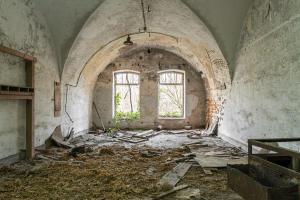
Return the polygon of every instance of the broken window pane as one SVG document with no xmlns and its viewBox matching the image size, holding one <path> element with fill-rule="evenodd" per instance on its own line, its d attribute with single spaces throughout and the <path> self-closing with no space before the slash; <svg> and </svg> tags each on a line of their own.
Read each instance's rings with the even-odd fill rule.
<svg viewBox="0 0 300 200">
<path fill-rule="evenodd" d="M 115 112 L 114 114 L 115 118 L 122 119 L 137 119 L 140 117 L 139 104 L 140 101 L 139 96 L 139 74 L 135 72 L 116 72 L 114 78 L 115 76 L 114 104 Z"/>
<path fill-rule="evenodd" d="M 184 74 L 183 72 L 179 72 L 175 71 L 177 72 L 166 72 L 160 73 L 159 78 L 159 117 L 168 118 L 180 118 L 184 117 Z"/>
</svg>

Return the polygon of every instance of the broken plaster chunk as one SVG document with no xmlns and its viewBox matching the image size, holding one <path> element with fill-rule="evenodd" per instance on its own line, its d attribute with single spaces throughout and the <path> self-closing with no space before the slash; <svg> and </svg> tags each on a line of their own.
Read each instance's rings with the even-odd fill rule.
<svg viewBox="0 0 300 200">
<path fill-rule="evenodd" d="M 124 156 L 123 155 L 122 160 L 127 161 L 131 161 L 132 159 L 128 156 Z"/>
<path fill-rule="evenodd" d="M 141 156 L 148 158 L 151 158 L 156 156 L 160 156 L 162 154 L 159 152 L 147 150 L 143 150 L 141 151 L 140 152 Z"/>
<path fill-rule="evenodd" d="M 200 189 L 190 188 L 186 188 L 186 189 L 178 191 L 177 193 L 176 191 L 175 198 L 177 200 L 186 200 L 201 199 Z"/>
<path fill-rule="evenodd" d="M 150 176 L 153 176 L 155 171 L 156 171 L 156 168 L 155 168 L 151 166 L 152 167 L 150 167 L 146 170 L 146 174 Z"/>
<path fill-rule="evenodd" d="M 99 150 L 99 154 L 100 156 L 107 155 L 112 155 L 110 156 L 115 155 L 114 151 L 112 149 L 108 148 L 103 148 Z"/>
</svg>

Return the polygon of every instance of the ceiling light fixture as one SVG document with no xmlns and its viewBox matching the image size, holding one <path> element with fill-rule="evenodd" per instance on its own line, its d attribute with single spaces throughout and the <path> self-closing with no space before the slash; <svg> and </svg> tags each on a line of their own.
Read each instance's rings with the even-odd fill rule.
<svg viewBox="0 0 300 200">
<path fill-rule="evenodd" d="M 124 45 L 129 45 L 127 46 L 133 45 L 133 41 L 132 43 L 130 35 L 128 35 L 126 41 L 124 41 Z"/>
</svg>

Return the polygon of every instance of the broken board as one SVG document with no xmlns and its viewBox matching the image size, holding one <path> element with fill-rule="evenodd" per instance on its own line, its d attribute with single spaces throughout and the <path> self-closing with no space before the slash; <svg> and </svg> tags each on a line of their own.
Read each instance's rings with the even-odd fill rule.
<svg viewBox="0 0 300 200">
<path fill-rule="evenodd" d="M 133 137 L 135 137 L 147 139 L 155 136 L 165 132 L 166 131 L 159 131 L 157 132 L 153 130 L 147 130 L 149 131 L 145 131 L 140 133 L 135 134 Z"/>
<path fill-rule="evenodd" d="M 193 165 L 189 163 L 179 163 L 178 165 L 162 177 L 159 182 L 158 185 L 166 185 L 174 187 L 181 179 L 186 173 L 190 168 Z"/>
<path fill-rule="evenodd" d="M 118 140 L 130 143 L 138 143 L 147 141 L 148 139 L 139 138 L 135 137 L 121 137 L 123 138 L 118 138 Z"/>
<path fill-rule="evenodd" d="M 244 165 L 248 164 L 248 156 L 246 156 L 236 159 L 232 159 L 227 163 L 230 165 Z"/>
<path fill-rule="evenodd" d="M 197 154 L 197 156 L 193 159 L 203 168 L 223 168 L 227 167 L 229 160 L 228 158 L 218 157 L 210 156 L 206 156 Z"/>
<path fill-rule="evenodd" d="M 180 186 L 174 187 L 174 188 L 157 196 L 158 197 L 154 197 L 153 200 L 157 200 L 169 195 L 181 190 L 185 189 L 189 187 L 188 185 L 182 185 Z"/>
<path fill-rule="evenodd" d="M 64 141 L 64 137 L 62 135 L 61 126 L 59 126 L 61 125 L 57 126 L 51 136 L 51 139 L 55 142 L 57 146 L 67 148 L 72 148 L 75 146 L 73 145 L 68 142 Z"/>
</svg>

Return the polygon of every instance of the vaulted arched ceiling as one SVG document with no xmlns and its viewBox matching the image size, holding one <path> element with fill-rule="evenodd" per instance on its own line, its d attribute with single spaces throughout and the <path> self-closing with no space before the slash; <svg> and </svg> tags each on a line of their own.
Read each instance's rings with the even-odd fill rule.
<svg viewBox="0 0 300 200">
<path fill-rule="evenodd" d="M 218 44 L 206 25 L 180 0 L 106 0 L 97 8 L 85 23 L 77 36 L 70 49 L 63 68 L 62 81 L 66 90 L 65 108 L 66 112 L 66 126 L 70 121 L 77 132 L 88 127 L 90 120 L 89 120 L 93 87 L 98 76 L 110 62 L 122 55 L 122 51 L 126 49 L 124 44 L 127 34 L 131 35 L 137 48 L 142 46 L 147 47 L 159 48 L 174 53 L 188 61 L 197 71 L 202 71 L 207 83 L 208 96 L 219 106 L 226 99 L 231 83 L 228 65 Z M 78 108 L 82 108 L 79 113 Z"/>
<path fill-rule="evenodd" d="M 217 41 L 223 53 L 227 60 L 232 71 L 233 66 L 232 66 L 238 40 L 244 17 L 246 14 L 252 0 L 182 0 L 207 26 L 213 34 Z M 82 27 L 85 22 L 93 12 L 104 0 L 33 0 L 36 6 L 42 13 L 45 17 L 52 33 L 57 53 L 60 63 L 61 71 L 71 46 Z"/>
</svg>

